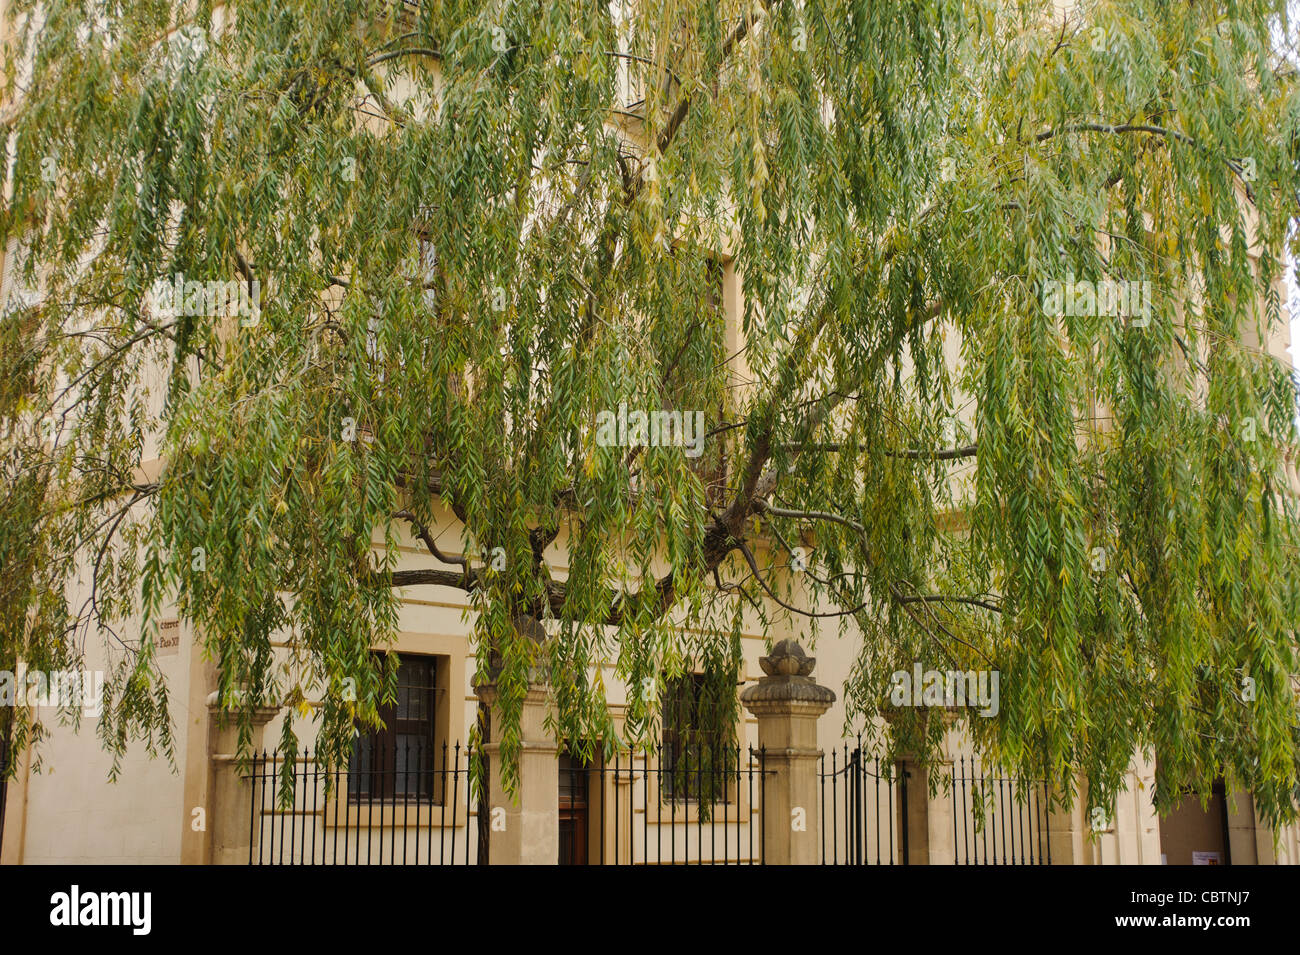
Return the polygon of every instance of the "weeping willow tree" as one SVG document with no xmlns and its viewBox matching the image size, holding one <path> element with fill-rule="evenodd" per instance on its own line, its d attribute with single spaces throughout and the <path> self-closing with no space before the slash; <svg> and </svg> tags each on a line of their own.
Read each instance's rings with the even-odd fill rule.
<svg viewBox="0 0 1300 955">
<path fill-rule="evenodd" d="M 999 672 L 998 715 L 935 706 L 893 709 L 882 745 L 927 755 L 954 714 L 992 760 L 1109 806 L 1136 752 L 1156 756 L 1159 807 L 1222 776 L 1274 820 L 1294 819 L 1297 776 L 1297 519 L 1286 463 L 1297 416 L 1291 369 L 1267 350 L 1281 327 L 1280 279 L 1300 201 L 1300 96 L 1284 0 L 1051 2 L 796 0 L 568 4 L 465 0 L 296 2 L 14 0 L 7 56 L 9 187 L 0 222 L 8 253 L 0 364 L 4 475 L 0 529 L 0 668 L 77 666 L 90 640 L 104 640 L 115 663 L 98 732 L 116 755 L 135 738 L 170 753 L 167 689 L 157 665 L 157 618 L 177 607 L 218 667 L 220 697 L 245 725 L 259 700 L 286 704 L 285 745 L 315 721 L 324 762 L 346 759 L 356 721 L 373 724 L 396 679 L 369 651 L 392 640 L 402 594 L 466 593 L 481 679 L 496 683 L 507 773 L 528 681 L 548 675 L 561 738 L 610 740 L 604 667 L 632 688 L 624 735 L 648 733 L 666 674 L 705 659 L 734 683 L 743 615 L 858 646 L 845 693 L 850 720 L 876 725 L 895 671 L 925 667 Z M 399 566 L 399 545 L 413 540 L 428 556 Z M 19 709 L 17 741 L 42 731 Z M 642 429 L 632 408 L 679 430 Z"/>
</svg>

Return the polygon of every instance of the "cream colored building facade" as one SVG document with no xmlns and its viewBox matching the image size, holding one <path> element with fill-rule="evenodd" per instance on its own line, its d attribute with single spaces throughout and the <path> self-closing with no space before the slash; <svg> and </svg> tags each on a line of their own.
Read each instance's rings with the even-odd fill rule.
<svg viewBox="0 0 1300 955">
<path fill-rule="evenodd" d="M 223 773 L 228 773 L 229 733 L 220 731 L 207 704 L 213 676 L 183 622 L 175 649 L 160 662 L 171 688 L 176 728 L 176 767 L 133 747 L 116 782 L 108 782 L 110 763 L 87 720 L 79 733 L 55 726 L 41 751 L 41 771 L 34 770 L 29 753 L 18 754 L 18 776 L 8 784 L 2 850 L 4 864 L 77 863 L 205 863 L 221 857 L 213 842 L 223 824 L 241 834 L 249 827 L 243 807 L 232 819 L 217 818 L 228 807 L 215 804 Z M 1159 819 L 1151 802 L 1154 768 L 1150 758 L 1134 758 L 1127 790 L 1097 833 L 1081 800 L 1069 813 L 1053 811 L 1046 827 L 1053 864 L 1130 864 L 1191 863 L 1191 852 L 1216 852 L 1233 864 L 1292 864 L 1300 860 L 1300 842 L 1293 826 L 1274 836 L 1256 817 L 1248 793 L 1215 796 L 1208 813 L 1190 796 L 1174 815 Z M 411 592 L 403 595 L 401 626 L 394 648 L 403 655 L 435 655 L 446 675 L 446 722 L 439 734 L 450 741 L 466 742 L 479 704 L 472 683 L 474 669 L 464 605 L 453 592 Z M 925 793 L 914 783 L 908 820 L 912 863 L 970 861 L 953 826 L 952 792 Z M 815 723 L 813 746 L 829 755 L 844 751 L 844 713 L 838 685 L 854 657 L 852 641 L 827 637 L 816 644 L 815 678 L 837 692 L 837 699 Z M 667 803 L 643 795 L 630 798 L 631 832 L 652 827 L 651 841 L 677 840 L 684 847 L 677 861 L 698 858 L 696 833 L 685 813 L 666 825 Z M 460 778 L 457 811 L 444 815 L 435 838 L 446 841 L 455 827 L 459 848 L 475 859 L 479 807 L 469 808 L 468 790 Z M 744 632 L 744 685 L 758 686 L 768 636 L 775 641 L 799 633 L 764 633 L 755 625 Z M 825 803 L 814 795 L 807 810 L 819 845 L 838 838 Z M 759 718 L 747 711 L 737 731 L 742 747 L 759 747 Z M 946 741 L 951 760 L 969 760 L 973 754 L 957 730 Z M 610 673 L 606 673 L 613 713 L 621 716 L 626 691 Z M 543 794 L 543 824 L 557 826 L 556 793 Z M 378 836 L 397 838 L 381 817 L 357 828 Z M 265 740 L 276 741 L 282 712 L 267 723 Z M 741 800 L 740 808 L 757 827 L 760 807 Z M 412 567 L 426 563 L 412 547 L 402 563 Z M 492 804 L 514 813 L 517 807 L 499 796 Z M 748 831 L 737 825 L 728 838 L 746 840 Z M 617 837 L 613 818 L 604 819 L 610 840 Z M 495 861 L 499 836 L 493 832 L 492 855 Z M 322 803 L 319 822 L 327 822 L 328 810 Z M 536 795 L 525 783 L 524 802 Z M 247 861 L 239 851 L 227 862 Z M 556 761 L 554 749 L 539 758 Z"/>
<path fill-rule="evenodd" d="M 93 720 L 84 720 L 80 733 L 54 724 L 35 767 L 31 753 L 16 753 L 17 777 L 7 785 L 2 851 L 4 864 L 247 862 L 246 840 L 226 851 L 221 829 L 248 832 L 244 802 L 233 817 L 218 791 L 231 780 L 230 733 L 218 727 L 208 703 L 216 679 L 185 621 L 177 620 L 159 657 L 172 699 L 176 744 L 175 767 L 134 745 L 116 782 L 109 782 L 110 761 L 94 735 Z M 1128 789 L 1104 820 L 1091 819 L 1082 797 L 1068 813 L 1052 809 L 1049 821 L 1029 825 L 1031 841 L 1045 839 L 1053 864 L 1129 864 L 1192 863 L 1194 852 L 1232 865 L 1300 862 L 1300 839 L 1294 826 L 1275 835 L 1257 819 L 1249 793 L 1215 794 L 1207 811 L 1190 795 L 1176 813 L 1161 820 L 1153 809 L 1154 754 L 1136 754 L 1130 771 Z M 392 648 L 405 657 L 436 658 L 440 704 L 435 720 L 440 741 L 468 743 L 480 702 L 473 685 L 472 618 L 463 592 L 444 588 L 416 587 L 402 591 L 399 630 Z M 871 807 L 878 813 L 895 813 L 893 856 L 903 862 L 902 830 L 908 830 L 909 862 L 940 864 L 981 860 L 968 846 L 975 833 L 968 824 L 954 825 L 954 816 L 964 816 L 959 787 L 925 794 L 920 767 L 915 766 L 906 819 L 895 804 Z M 644 861 L 650 842 L 681 846 L 679 860 L 704 858 L 685 806 L 677 817 L 670 800 L 648 782 L 624 798 L 627 815 L 621 826 L 606 812 L 602 827 Z M 802 748 L 838 757 L 846 752 L 846 720 L 841 687 L 856 654 L 855 640 L 827 636 L 805 649 L 817 658 L 813 677 L 837 696 L 813 722 Z M 438 841 L 454 838 L 469 862 L 477 858 L 478 804 L 472 804 L 464 778 L 456 778 L 456 809 L 443 811 L 435 827 Z M 816 844 L 810 862 L 841 861 L 836 841 L 845 838 L 823 780 L 805 808 Z M 743 687 L 757 686 L 765 675 L 760 661 L 770 645 L 786 638 L 809 643 L 805 634 L 785 623 L 766 630 L 751 616 L 744 629 Z M 740 797 L 731 810 L 746 817 L 730 831 L 729 839 L 747 841 L 760 829 L 760 797 Z M 558 826 L 558 776 L 554 768 L 545 777 L 537 826 Z M 746 709 L 735 732 L 742 750 L 760 747 L 760 718 Z M 401 544 L 400 569 L 439 567 L 416 540 Z M 353 829 L 381 839 L 396 838 L 392 808 Z M 957 729 L 949 732 L 945 754 L 958 767 L 976 756 Z M 612 713 L 620 720 L 628 691 L 609 668 L 605 675 Z M 554 577 L 566 576 L 563 536 L 545 554 Z M 90 639 L 87 667 L 109 669 L 104 643 Z M 276 711 L 265 725 L 264 740 L 272 747 L 285 715 Z M 729 311 L 738 308 L 738 283 L 729 271 L 724 282 Z M 533 734 L 551 749 L 533 757 L 555 762 L 559 755 L 538 724 Z M 509 860 L 503 836 L 492 833 L 492 861 Z M 513 813 L 522 811 L 499 791 L 488 805 Z M 1289 344 L 1283 334 L 1269 348 L 1286 361 Z M 813 761 L 806 768 L 815 782 L 830 768 Z M 328 808 L 311 809 L 314 825 L 327 823 Z M 291 826 L 301 818 L 270 811 L 271 826 L 287 815 Z M 457 527 L 454 516 L 442 513 L 439 527 Z M 524 802 L 540 794 L 525 783 Z M 544 841 L 542 851 L 553 861 L 555 847 Z M 513 836 L 516 820 L 511 816 L 505 827 Z M 592 839 L 587 859 L 597 861 Z M 643 762 L 638 779 L 651 775 Z M 1042 840 L 1035 861 L 1044 861 Z"/>
</svg>

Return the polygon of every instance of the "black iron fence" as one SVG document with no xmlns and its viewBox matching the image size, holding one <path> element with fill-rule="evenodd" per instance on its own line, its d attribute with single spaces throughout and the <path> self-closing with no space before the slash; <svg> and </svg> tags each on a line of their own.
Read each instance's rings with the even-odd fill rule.
<svg viewBox="0 0 1300 955">
<path fill-rule="evenodd" d="M 560 776 L 560 864 L 656 865 L 661 864 L 763 864 L 763 812 L 766 780 L 769 775 L 763 750 L 715 747 L 706 755 L 688 747 L 667 755 L 662 747 L 641 751 L 615 753 L 612 757 L 587 763 L 572 757 L 562 757 Z"/>
<path fill-rule="evenodd" d="M 477 803 L 468 781 L 472 751 L 458 743 L 439 747 L 404 746 L 397 754 L 396 766 L 386 768 L 322 770 L 309 751 L 291 760 L 274 751 L 253 755 L 248 774 L 253 787 L 249 823 L 251 864 L 474 864 L 477 860 Z"/>
<path fill-rule="evenodd" d="M 247 774 L 253 786 L 249 819 L 250 864 L 476 864 L 479 860 L 479 804 L 468 782 L 473 752 L 459 744 L 429 753 L 416 746 L 404 747 L 384 770 L 371 760 L 349 769 L 323 770 L 308 751 L 290 760 L 275 751 L 254 755 Z M 559 863 L 573 864 L 760 864 L 764 861 L 763 811 L 767 771 L 763 751 L 735 747 L 709 754 L 708 760 L 689 748 L 667 758 L 662 748 L 630 753 L 624 751 L 590 763 L 562 756 L 559 777 Z"/>
<path fill-rule="evenodd" d="M 1000 864 L 1023 865 L 1051 864 L 1051 848 L 1048 830 L 1050 803 L 1047 785 L 1044 781 L 1014 779 L 998 775 L 986 769 L 975 759 L 962 757 L 952 767 L 950 797 L 952 804 L 954 846 L 957 864 Z"/>
<path fill-rule="evenodd" d="M 851 748 L 846 741 L 840 749 L 821 756 L 819 774 L 821 799 L 822 863 L 831 865 L 906 864 L 908 855 L 907 808 L 907 773 L 900 765 L 883 762 L 865 753 L 858 739 Z"/>
<path fill-rule="evenodd" d="M 472 750 L 459 744 L 437 748 L 405 747 L 381 770 L 374 761 L 326 772 L 308 751 L 291 759 L 273 751 L 255 754 L 248 769 L 253 794 L 249 817 L 250 864 L 475 864 L 480 861 L 480 810 L 470 779 Z M 763 835 L 768 769 L 764 751 L 731 746 L 704 754 L 688 747 L 667 754 L 661 746 L 587 761 L 561 756 L 558 799 L 559 862 L 563 864 L 762 864 L 766 861 Z M 903 766 L 871 756 L 857 739 L 820 756 L 821 863 L 839 865 L 907 865 L 909 853 L 909 781 L 915 790 L 911 798 L 926 799 L 926 779 L 911 779 Z M 966 756 L 952 765 L 947 797 L 951 808 L 956 864 L 1050 865 L 1049 794 L 1045 783 L 1002 777 Z M 0 771 L 8 755 L 0 737 Z"/>
</svg>

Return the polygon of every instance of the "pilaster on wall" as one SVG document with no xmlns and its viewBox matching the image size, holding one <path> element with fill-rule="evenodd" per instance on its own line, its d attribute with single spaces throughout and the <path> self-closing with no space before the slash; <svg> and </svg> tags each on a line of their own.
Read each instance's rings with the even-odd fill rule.
<svg viewBox="0 0 1300 955">
<path fill-rule="evenodd" d="M 1119 794 L 1100 831 L 1092 832 L 1090 813 L 1094 807 L 1082 807 L 1087 830 L 1092 837 L 1084 847 L 1084 853 L 1092 864 L 1113 865 L 1161 865 L 1161 853 L 1159 818 L 1153 803 L 1154 783 L 1154 762 L 1136 754 L 1127 776 L 1127 786 Z"/>
<path fill-rule="evenodd" d="M 7 789 L 3 827 L 0 837 L 0 865 L 14 865 L 23 863 L 26 835 L 27 786 L 31 767 L 30 743 L 20 752 L 11 752 L 10 756 L 17 764 L 16 772 Z"/>
<path fill-rule="evenodd" d="M 951 779 L 953 762 L 949 757 L 927 764 L 912 758 L 905 758 L 900 762 L 907 775 L 907 797 L 904 818 L 900 819 L 900 825 L 905 825 L 908 836 L 908 851 L 907 864 L 912 865 L 956 865 L 956 847 L 954 841 L 954 819 L 950 794 L 943 787 L 931 794 L 929 786 L 929 775 L 933 764 L 940 770 L 940 778 Z M 900 806 L 900 814 L 905 808 Z"/>
<path fill-rule="evenodd" d="M 1084 865 L 1093 863 L 1092 849 L 1087 840 L 1087 822 L 1082 796 L 1076 797 L 1068 810 L 1061 807 L 1059 789 L 1053 786 L 1049 789 L 1048 806 L 1048 842 L 1050 857 L 1053 865 Z"/>
<path fill-rule="evenodd" d="M 1259 865 L 1300 865 L 1300 826 L 1293 824 L 1280 827 L 1275 831 L 1259 816 L 1258 811 L 1252 807 L 1252 814 L 1256 821 L 1255 834 L 1256 852 Z"/>
<path fill-rule="evenodd" d="M 1225 793 L 1225 805 L 1228 823 L 1228 859 L 1232 865 L 1257 865 L 1264 861 L 1259 851 L 1256 817 L 1253 798 L 1249 793 L 1239 792 Z M 1268 841 L 1271 851 L 1271 836 Z"/>
</svg>

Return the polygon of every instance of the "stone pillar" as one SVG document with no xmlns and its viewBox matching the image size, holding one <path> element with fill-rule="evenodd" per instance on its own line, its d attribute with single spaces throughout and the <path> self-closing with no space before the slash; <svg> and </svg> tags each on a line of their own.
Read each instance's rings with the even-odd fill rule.
<svg viewBox="0 0 1300 955">
<path fill-rule="evenodd" d="M 498 692 L 495 684 L 481 684 L 475 689 L 478 695 L 491 709 L 492 740 L 485 744 L 488 780 L 488 803 L 486 808 L 489 818 L 489 865 L 557 865 L 559 858 L 559 777 L 558 744 L 547 735 L 545 723 L 549 710 L 547 684 L 535 681 L 529 687 L 523 701 L 519 728 L 518 787 L 513 796 L 507 792 L 502 780 L 499 732 L 501 718 L 497 706 Z"/>
<path fill-rule="evenodd" d="M 953 761 L 947 758 L 936 761 L 940 772 L 940 788 L 931 794 L 929 784 L 931 764 L 909 756 L 899 760 L 899 769 L 905 774 L 906 802 L 899 801 L 898 812 L 900 832 L 907 833 L 907 848 L 906 865 L 952 865 L 957 863 L 952 800 L 952 795 L 941 780 L 953 780 Z"/>
<path fill-rule="evenodd" d="M 237 760 L 239 727 L 236 716 L 220 707 L 215 691 L 207 699 L 209 714 L 209 765 L 206 860 L 213 865 L 247 865 L 258 827 L 252 825 L 253 784 L 241 772 Z M 262 749 L 266 724 L 280 711 L 278 707 L 265 706 L 254 709 L 250 750 Z"/>
<path fill-rule="evenodd" d="M 769 864 L 819 864 L 821 845 L 821 829 L 818 769 L 819 752 L 816 721 L 835 701 L 835 693 L 810 678 L 815 662 L 795 640 L 785 639 L 776 644 L 771 654 L 759 660 L 765 676 L 742 692 L 740 701 L 758 719 L 758 739 L 767 775 L 763 785 L 764 803 L 762 808 L 764 861 Z"/>
<path fill-rule="evenodd" d="M 941 781 L 939 789 L 934 794 L 930 793 L 927 767 L 923 766 L 917 781 L 920 799 L 924 801 L 926 816 L 926 854 L 924 862 L 929 865 L 956 865 L 956 852 L 952 793 L 944 788 Z M 953 762 L 949 757 L 936 761 L 939 768 L 941 780 L 953 780 Z"/>
</svg>

